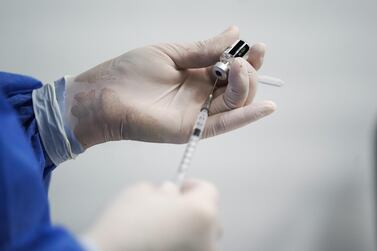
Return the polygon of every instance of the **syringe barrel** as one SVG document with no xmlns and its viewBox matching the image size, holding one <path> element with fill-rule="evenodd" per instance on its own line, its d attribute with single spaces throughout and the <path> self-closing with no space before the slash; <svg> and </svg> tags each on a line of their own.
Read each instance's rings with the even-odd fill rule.
<svg viewBox="0 0 377 251">
<path fill-rule="evenodd" d="M 203 130 L 204 130 L 205 124 L 208 117 L 208 112 L 206 109 L 202 109 L 198 115 L 195 123 L 191 137 L 196 136 L 200 138 L 201 138 Z"/>
<path fill-rule="evenodd" d="M 208 110 L 206 109 L 202 109 L 198 115 L 191 135 L 190 137 L 183 156 L 181 162 L 179 166 L 178 173 L 176 179 L 178 186 L 181 186 L 183 182 L 186 175 L 187 170 L 190 164 L 198 142 L 202 136 L 206 121 L 208 117 Z"/>
</svg>

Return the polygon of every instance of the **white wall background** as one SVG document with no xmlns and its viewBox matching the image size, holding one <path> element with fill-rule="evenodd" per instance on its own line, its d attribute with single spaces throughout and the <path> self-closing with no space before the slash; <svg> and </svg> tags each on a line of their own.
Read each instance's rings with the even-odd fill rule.
<svg viewBox="0 0 377 251">
<path fill-rule="evenodd" d="M 77 74 L 105 60 L 118 55 L 132 48 L 163 41 L 188 41 L 206 38 L 221 31 L 231 24 L 237 24 L 241 30 L 241 37 L 249 41 L 264 41 L 269 47 L 262 72 L 282 77 L 288 84 L 282 89 L 260 86 L 256 99 L 272 99 L 278 104 L 278 110 L 274 115 L 240 130 L 201 142 L 190 175 L 214 181 L 221 192 L 221 216 L 225 231 L 220 244 L 222 250 L 314 250 L 374 250 L 373 217 L 373 181 L 372 144 L 377 112 L 376 60 L 377 56 L 377 2 L 373 0 L 350 1 L 346 0 L 326 1 L 295 0 L 283 1 L 264 0 L 204 1 L 136 1 L 96 0 L 32 1 L 0 0 L 0 70 L 33 75 L 46 83 L 67 74 Z M 159 182 L 172 177 L 180 160 L 184 146 L 152 144 L 133 142 L 116 142 L 94 147 L 73 161 L 66 162 L 55 171 L 50 190 L 52 216 L 55 222 L 65 225 L 77 234 L 84 231 L 116 193 L 123 187 L 140 180 Z"/>
</svg>

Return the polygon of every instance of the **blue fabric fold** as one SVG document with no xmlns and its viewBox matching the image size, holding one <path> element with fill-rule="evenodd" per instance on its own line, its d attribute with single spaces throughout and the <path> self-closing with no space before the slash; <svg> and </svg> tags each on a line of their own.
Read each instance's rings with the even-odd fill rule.
<svg viewBox="0 0 377 251">
<path fill-rule="evenodd" d="M 42 83 L 38 80 L 31 77 L 10 73 L 0 72 L 0 88 L 4 94 L 6 99 L 16 112 L 17 116 L 23 127 L 25 135 L 33 149 L 34 154 L 38 161 L 41 173 L 42 173 L 46 188 L 48 188 L 51 176 L 51 171 L 56 167 L 49 158 L 41 141 L 36 120 L 35 119 L 32 103 L 32 90 L 42 87 Z"/>
<path fill-rule="evenodd" d="M 45 152 L 41 142 L 33 111 L 31 95 L 33 90 L 42 86 L 41 81 L 25 76 L 8 73 L 0 72 L 0 193 L 0 250 L 11 251 L 41 251 L 54 250 L 59 251 L 68 250 L 77 251 L 82 250 L 81 246 L 67 230 L 51 225 L 47 193 L 50 174 L 54 167 Z"/>
</svg>

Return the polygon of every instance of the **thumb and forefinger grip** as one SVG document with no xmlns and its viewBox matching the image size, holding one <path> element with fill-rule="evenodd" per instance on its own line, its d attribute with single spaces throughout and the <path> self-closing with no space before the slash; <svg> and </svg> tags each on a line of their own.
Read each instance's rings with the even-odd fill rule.
<svg viewBox="0 0 377 251">
<path fill-rule="evenodd" d="M 218 60 L 224 49 L 233 43 L 239 36 L 239 29 L 235 26 L 231 26 L 223 32 L 209 39 L 185 44 L 166 44 L 162 46 L 162 48 L 174 62 L 178 67 L 183 69 L 194 68 L 200 68 L 207 67 L 212 65 Z"/>
<path fill-rule="evenodd" d="M 231 110 L 237 108 L 242 107 L 245 103 L 248 96 L 249 90 L 249 78 L 246 64 L 248 64 L 244 59 L 240 58 L 236 58 L 234 62 L 231 64 L 229 73 L 228 84 L 226 88 L 225 92 L 216 97 L 212 102 L 210 109 L 210 115 L 215 114 Z"/>
</svg>

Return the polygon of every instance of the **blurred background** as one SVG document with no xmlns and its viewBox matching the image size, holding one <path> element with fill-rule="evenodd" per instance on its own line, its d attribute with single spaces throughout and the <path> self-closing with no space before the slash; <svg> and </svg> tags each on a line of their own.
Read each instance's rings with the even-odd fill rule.
<svg viewBox="0 0 377 251">
<path fill-rule="evenodd" d="M 274 100 L 279 108 L 273 115 L 239 130 L 201 142 L 189 175 L 211 180 L 218 186 L 221 194 L 221 217 L 225 232 L 219 244 L 221 250 L 261 250 L 265 251 L 300 250 L 375 250 L 375 192 L 376 170 L 374 142 L 377 125 L 377 87 L 375 79 L 377 51 L 377 0 L 350 1 L 346 0 L 299 0 L 275 1 L 271 0 L 165 1 L 72 0 L 56 1 L 40 0 L 28 1 L 0 0 L 0 70 L 32 75 L 46 83 L 65 75 L 76 75 L 97 64 L 137 47 L 165 41 L 185 42 L 208 38 L 220 32 L 233 23 L 241 28 L 241 38 L 250 42 L 263 41 L 269 47 L 261 73 L 279 77 L 286 81 L 286 86 L 279 88 L 260 86 L 256 98 Z M 86 230 L 105 206 L 120 189 L 138 181 L 162 182 L 173 177 L 184 150 L 183 145 L 155 144 L 125 141 L 104 144 L 91 148 L 75 160 L 64 163 L 54 171 L 49 194 L 53 220 L 78 234 Z"/>
</svg>

